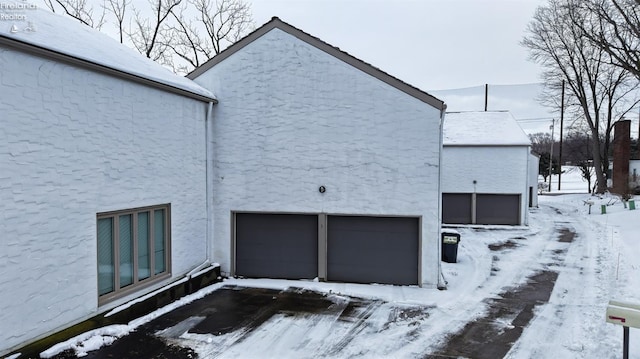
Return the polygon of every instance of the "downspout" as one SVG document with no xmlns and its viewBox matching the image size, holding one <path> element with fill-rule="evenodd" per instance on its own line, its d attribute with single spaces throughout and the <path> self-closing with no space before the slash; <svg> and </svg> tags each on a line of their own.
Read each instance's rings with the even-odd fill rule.
<svg viewBox="0 0 640 359">
<path fill-rule="evenodd" d="M 530 148 L 528 145 L 526 153 L 527 159 L 526 164 L 527 162 L 526 170 L 525 193 L 524 191 L 526 197 L 524 205 L 525 214 L 524 223 L 527 227 L 529 224 L 529 205 L 532 201 L 533 194 L 530 190 L 533 184 L 531 182 L 530 168 L 531 164 L 530 161 L 531 159 Z"/>
<path fill-rule="evenodd" d="M 439 154 L 438 177 L 437 191 L 438 193 L 438 235 L 437 239 L 438 247 L 438 255 L 437 259 L 438 267 L 438 273 L 437 288 L 440 290 L 447 290 L 446 281 L 442 272 L 441 256 L 442 254 L 442 242 L 441 238 L 442 234 L 442 176 L 443 140 L 443 133 L 445 113 L 447 107 L 444 103 L 441 110 L 439 126 Z"/>
<path fill-rule="evenodd" d="M 208 103 L 207 114 L 205 122 L 206 160 L 206 213 L 207 217 L 206 240 L 206 258 L 207 262 L 210 262 L 211 256 L 211 246 L 213 239 L 213 180 L 212 182 L 213 174 L 213 148 L 212 144 L 213 134 L 213 107 L 214 103 L 212 101 Z"/>
<path fill-rule="evenodd" d="M 213 203 L 212 196 L 212 185 L 211 181 L 212 173 L 212 156 L 213 152 L 211 144 L 211 140 L 212 136 L 211 132 L 213 127 L 212 122 L 212 114 L 214 102 L 210 101 L 208 104 L 205 119 L 205 176 L 206 213 L 206 229 L 205 248 L 206 257 L 203 263 L 199 265 L 186 274 L 186 276 L 189 280 L 195 273 L 197 273 L 211 264 L 210 257 L 211 259 L 211 242 L 213 229 L 212 214 L 213 209 L 212 208 Z"/>
</svg>

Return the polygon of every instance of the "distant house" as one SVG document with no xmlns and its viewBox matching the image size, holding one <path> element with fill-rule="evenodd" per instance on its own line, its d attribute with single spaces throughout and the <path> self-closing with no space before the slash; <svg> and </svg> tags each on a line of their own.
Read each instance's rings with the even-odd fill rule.
<svg viewBox="0 0 640 359">
<path fill-rule="evenodd" d="M 440 277 L 439 260 L 440 225 L 439 220 L 440 125 L 445 107 L 442 101 L 274 17 L 267 23 L 187 76 L 214 93 L 220 102 L 214 109 L 214 172 L 211 178 L 215 203 L 213 257 L 227 274 L 240 276 L 399 284 L 436 286 Z"/>
<path fill-rule="evenodd" d="M 442 163 L 442 221 L 446 224 L 480 224 L 523 225 L 527 223 L 527 207 L 537 205 L 537 163 L 534 164 L 536 157 L 530 154 L 531 142 L 508 111 L 490 111 L 488 112 L 450 112 L 445 115 Z"/>
<path fill-rule="evenodd" d="M 629 163 L 630 174 L 629 177 L 629 187 L 633 192 L 631 193 L 633 193 L 637 192 L 640 188 L 640 160 L 635 159 L 637 160 L 630 160 Z"/>
<path fill-rule="evenodd" d="M 0 248 L 0 357 L 14 348 L 111 308 L 126 300 L 142 295 L 183 275 L 207 261 L 206 150 L 206 124 L 208 112 L 215 100 L 211 93 L 188 79 L 176 75 L 98 32 L 69 19 L 41 10 L 27 10 L 29 22 L 4 23 L 0 28 L 0 109 L 2 124 L 0 128 Z"/>
</svg>

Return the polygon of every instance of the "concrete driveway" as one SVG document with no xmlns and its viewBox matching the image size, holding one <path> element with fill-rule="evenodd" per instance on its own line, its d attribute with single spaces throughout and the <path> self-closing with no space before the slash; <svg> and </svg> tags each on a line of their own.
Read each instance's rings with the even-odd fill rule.
<svg viewBox="0 0 640 359">
<path fill-rule="evenodd" d="M 349 357 L 373 350 L 381 355 L 397 352 L 405 342 L 412 340 L 412 332 L 429 317 L 430 307 L 399 305 L 385 302 L 317 292 L 296 288 L 281 290 L 224 286 L 203 298 L 176 309 L 143 325 L 128 335 L 117 340 L 113 344 L 88 353 L 87 358 L 262 358 Z M 388 337 L 385 346 L 376 348 L 376 338 L 390 335 L 397 337 L 390 347 Z M 54 358 L 76 358 L 69 350 Z"/>
</svg>

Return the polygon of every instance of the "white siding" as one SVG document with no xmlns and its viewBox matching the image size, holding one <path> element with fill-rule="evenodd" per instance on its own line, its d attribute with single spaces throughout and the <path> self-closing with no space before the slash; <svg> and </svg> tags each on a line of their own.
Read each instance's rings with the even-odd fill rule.
<svg viewBox="0 0 640 359">
<path fill-rule="evenodd" d="M 532 196 L 532 207 L 538 207 L 538 188 L 539 166 L 539 162 L 540 158 L 537 156 L 529 153 L 529 187 L 533 187 Z"/>
<path fill-rule="evenodd" d="M 205 157 L 205 103 L 6 49 L 0 47 L 0 85 L 2 96 L 0 103 L 0 267 L 0 353 L 8 349 L 97 312 L 96 213 L 164 203 L 172 204 L 172 273 L 176 276 L 203 262 L 206 256 Z"/>
<path fill-rule="evenodd" d="M 525 146 L 480 146 L 476 147 L 470 146 L 445 146 L 443 150 L 443 158 L 442 193 L 468 193 L 505 194 L 521 194 L 521 223 L 526 223 L 528 183 L 528 164 L 529 148 Z"/>
<path fill-rule="evenodd" d="M 195 81 L 213 91 L 221 103 L 214 109 L 214 234 L 213 259 L 221 263 L 223 271 L 229 272 L 231 257 L 231 210 L 386 215 L 422 215 L 422 283 L 427 286 L 435 286 L 438 278 L 438 252 L 439 230 L 438 209 L 439 123 L 440 111 L 317 49 L 278 29 L 274 29 L 207 71 Z M 326 186 L 326 194 L 319 193 L 318 186 Z"/>
</svg>

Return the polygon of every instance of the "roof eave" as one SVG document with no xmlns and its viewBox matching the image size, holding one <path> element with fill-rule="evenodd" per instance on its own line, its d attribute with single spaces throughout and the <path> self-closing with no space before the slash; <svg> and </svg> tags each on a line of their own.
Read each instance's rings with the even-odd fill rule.
<svg viewBox="0 0 640 359">
<path fill-rule="evenodd" d="M 211 68 L 224 60 L 270 31 L 277 28 L 324 52 L 329 54 L 354 67 L 421 101 L 426 103 L 441 111 L 446 110 L 446 104 L 441 100 L 357 58 L 283 21 L 276 17 L 270 21 L 220 53 L 187 75 L 187 78 L 194 79 L 203 74 Z"/>
<path fill-rule="evenodd" d="M 0 46 L 4 46 L 34 55 L 65 63 L 86 69 L 155 88 L 201 101 L 217 103 L 215 98 L 196 93 L 160 82 L 103 65 L 99 64 L 70 55 L 42 47 L 18 40 L 5 37 L 0 35 Z"/>
</svg>

